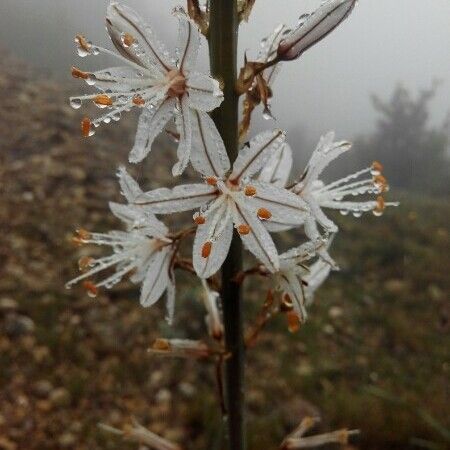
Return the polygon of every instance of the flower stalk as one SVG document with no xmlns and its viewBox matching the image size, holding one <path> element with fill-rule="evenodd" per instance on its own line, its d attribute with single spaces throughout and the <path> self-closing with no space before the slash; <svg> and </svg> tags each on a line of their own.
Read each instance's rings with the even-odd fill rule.
<svg viewBox="0 0 450 450">
<path fill-rule="evenodd" d="M 240 284 L 234 281 L 235 276 L 242 270 L 242 245 L 239 237 L 235 231 L 228 255 L 222 268 L 222 295 L 226 349 L 231 355 L 225 363 L 225 405 L 227 410 L 228 444 L 230 450 L 246 450 L 245 432 L 244 401 L 244 371 L 245 349 L 243 335 L 243 313 Z M 221 81 L 223 85 L 224 100 L 219 108 L 213 112 L 212 117 L 224 142 L 230 161 L 234 162 L 238 152 L 238 103 L 239 97 L 235 90 L 235 86 L 237 75 L 237 46 L 239 18 L 237 8 L 237 2 L 231 2 L 227 0 L 210 0 L 210 18 L 209 37 L 210 60 L 212 76 Z"/>
</svg>

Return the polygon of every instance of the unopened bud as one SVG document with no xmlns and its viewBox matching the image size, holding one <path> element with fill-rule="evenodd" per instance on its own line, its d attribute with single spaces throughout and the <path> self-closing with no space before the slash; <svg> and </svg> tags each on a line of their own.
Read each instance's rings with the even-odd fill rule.
<svg viewBox="0 0 450 450">
<path fill-rule="evenodd" d="M 345 20 L 349 16 L 355 5 L 357 0 L 329 0 L 322 5 L 284 39 L 279 45 L 277 52 L 279 60 L 292 60 L 301 56 L 304 52 L 324 38 Z"/>
</svg>

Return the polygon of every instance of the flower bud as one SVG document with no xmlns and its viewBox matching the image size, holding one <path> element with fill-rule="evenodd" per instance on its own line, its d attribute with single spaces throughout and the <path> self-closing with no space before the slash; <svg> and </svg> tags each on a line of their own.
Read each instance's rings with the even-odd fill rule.
<svg viewBox="0 0 450 450">
<path fill-rule="evenodd" d="M 324 38 L 347 18 L 353 9 L 357 0 L 329 0 L 322 5 L 295 29 L 279 44 L 277 52 L 279 60 L 292 60 L 301 56 L 305 51 Z"/>
</svg>

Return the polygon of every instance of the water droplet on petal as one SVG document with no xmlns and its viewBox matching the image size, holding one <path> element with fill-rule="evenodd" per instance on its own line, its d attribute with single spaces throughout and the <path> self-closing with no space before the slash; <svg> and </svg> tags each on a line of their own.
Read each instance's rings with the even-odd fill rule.
<svg viewBox="0 0 450 450">
<path fill-rule="evenodd" d="M 74 109 L 79 109 L 82 105 L 82 100 L 79 98 L 71 98 L 70 101 L 70 106 Z"/>
</svg>

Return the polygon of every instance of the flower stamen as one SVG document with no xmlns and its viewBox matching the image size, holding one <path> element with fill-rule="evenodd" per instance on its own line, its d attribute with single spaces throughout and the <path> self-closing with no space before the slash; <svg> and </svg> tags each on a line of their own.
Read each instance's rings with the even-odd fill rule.
<svg viewBox="0 0 450 450">
<path fill-rule="evenodd" d="M 88 137 L 92 135 L 93 134 L 93 130 L 91 128 L 91 124 L 92 126 L 91 120 L 87 117 L 86 117 L 82 119 L 81 124 L 81 129 L 83 137 Z"/>
<path fill-rule="evenodd" d="M 84 271 L 91 267 L 95 260 L 94 259 L 94 258 L 87 256 L 83 256 L 85 257 L 80 258 L 78 262 L 79 269 L 80 271 Z"/>
<path fill-rule="evenodd" d="M 138 95 L 135 95 L 132 99 L 133 104 L 141 107 L 145 105 L 145 100 L 142 96 Z"/>
<path fill-rule="evenodd" d="M 242 224 L 237 227 L 237 229 L 239 234 L 242 235 L 248 235 L 251 231 L 251 229 L 249 225 L 245 224 Z"/>
<path fill-rule="evenodd" d="M 373 210 L 373 214 L 376 216 L 381 216 L 383 213 L 385 209 L 386 205 L 386 203 L 383 197 L 382 196 L 378 196 L 376 202 L 376 206 Z"/>
<path fill-rule="evenodd" d="M 98 293 L 98 289 L 96 285 L 91 281 L 87 281 L 89 280 L 83 282 L 83 286 L 85 290 L 86 290 L 89 297 L 93 298 L 97 297 Z"/>
<path fill-rule="evenodd" d="M 256 188 L 253 186 L 249 185 L 245 187 L 244 192 L 246 196 L 251 197 L 255 196 L 257 192 Z"/>
<path fill-rule="evenodd" d="M 214 177 L 210 176 L 212 177 L 207 177 L 205 180 L 208 185 L 212 186 L 216 186 L 218 181 L 216 177 Z"/>
<path fill-rule="evenodd" d="M 212 248 L 212 242 L 208 241 L 209 242 L 204 243 L 202 247 L 201 254 L 202 257 L 206 259 L 207 258 L 210 256 Z"/>
<path fill-rule="evenodd" d="M 291 310 L 286 314 L 288 325 L 288 329 L 290 333 L 295 333 L 299 331 L 301 323 L 300 319 L 298 315 L 295 311 Z"/>
<path fill-rule="evenodd" d="M 259 219 L 264 220 L 269 220 L 272 216 L 272 214 L 268 209 L 264 208 L 259 208 L 257 212 L 257 215 Z"/>
<path fill-rule="evenodd" d="M 112 106 L 113 104 L 112 98 L 105 94 L 100 94 L 95 97 L 93 101 L 97 106 L 102 107 Z"/>
<path fill-rule="evenodd" d="M 71 73 L 74 78 L 83 79 L 85 80 L 89 78 L 90 74 L 87 72 L 85 72 L 74 66 L 73 66 L 71 70 Z"/>
</svg>

